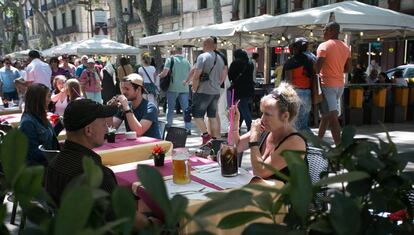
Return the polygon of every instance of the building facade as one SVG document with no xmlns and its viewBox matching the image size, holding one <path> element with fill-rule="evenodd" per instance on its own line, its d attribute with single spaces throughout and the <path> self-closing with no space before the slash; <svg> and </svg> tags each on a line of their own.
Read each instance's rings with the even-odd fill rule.
<svg viewBox="0 0 414 235">
<path fill-rule="evenodd" d="M 67 0 L 39 0 L 39 10 L 43 15 L 49 24 L 56 37 L 59 44 L 69 41 L 75 42 L 90 38 L 94 34 L 96 21 L 98 14 L 103 12 L 105 14 L 109 14 L 109 8 L 106 1 L 89 1 Z M 27 0 L 24 11 L 25 13 L 25 23 L 27 27 L 27 31 L 29 42 L 29 48 L 34 48 L 47 49 L 45 48 L 40 48 L 45 44 L 41 42 L 43 35 L 47 34 L 44 24 L 40 17 Z"/>
</svg>

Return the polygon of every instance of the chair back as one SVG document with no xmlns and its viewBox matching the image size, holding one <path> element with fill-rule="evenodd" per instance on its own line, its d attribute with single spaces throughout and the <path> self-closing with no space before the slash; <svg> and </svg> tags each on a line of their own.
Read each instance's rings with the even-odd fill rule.
<svg viewBox="0 0 414 235">
<path fill-rule="evenodd" d="M 165 139 L 165 133 L 166 125 L 167 123 L 162 121 L 158 121 L 158 124 L 160 133 L 161 139 Z"/>
<path fill-rule="evenodd" d="M 48 163 L 49 163 L 53 160 L 52 159 L 56 157 L 56 155 L 60 153 L 60 151 L 58 150 L 49 150 L 45 149 L 43 145 L 39 145 L 38 148 L 41 151 L 45 158 Z"/>
<path fill-rule="evenodd" d="M 320 180 L 320 176 L 322 172 L 327 172 L 329 168 L 329 163 L 327 159 L 325 157 L 323 153 L 322 149 L 311 146 L 308 146 L 307 149 L 306 160 L 310 177 L 313 184 L 319 181 Z M 326 207 L 325 203 L 323 203 L 323 199 L 326 195 L 326 192 L 321 192 L 316 194 L 315 202 L 314 206 L 319 207 Z"/>
<path fill-rule="evenodd" d="M 169 141 L 173 143 L 173 148 L 184 148 L 186 144 L 187 134 L 187 132 L 185 128 L 175 127 L 169 127 L 167 133 L 165 140 Z"/>
</svg>

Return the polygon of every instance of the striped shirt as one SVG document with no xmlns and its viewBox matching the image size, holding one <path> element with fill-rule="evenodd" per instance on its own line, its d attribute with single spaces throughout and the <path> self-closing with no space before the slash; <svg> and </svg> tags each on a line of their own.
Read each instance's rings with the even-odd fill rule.
<svg viewBox="0 0 414 235">
<path fill-rule="evenodd" d="M 47 168 L 45 180 L 45 186 L 46 190 L 55 201 L 59 205 L 61 197 L 67 185 L 75 178 L 79 176 L 83 173 L 82 158 L 87 157 L 91 158 L 101 169 L 103 173 L 103 179 L 100 188 L 105 191 L 111 193 L 117 185 L 117 182 L 114 173 L 108 168 L 102 165 L 101 157 L 96 153 L 90 149 L 71 141 L 66 140 L 63 149 L 50 163 Z"/>
</svg>

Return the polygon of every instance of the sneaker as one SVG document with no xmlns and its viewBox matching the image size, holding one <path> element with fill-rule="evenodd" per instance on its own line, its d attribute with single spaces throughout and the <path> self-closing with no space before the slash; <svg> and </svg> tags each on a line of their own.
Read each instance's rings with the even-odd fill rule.
<svg viewBox="0 0 414 235">
<path fill-rule="evenodd" d="M 208 134 L 200 136 L 202 137 L 202 145 L 204 145 L 211 140 L 211 136 Z"/>
<path fill-rule="evenodd" d="M 211 141 L 209 141 L 203 145 L 195 151 L 195 155 L 199 157 L 206 158 L 211 154 L 212 145 Z"/>
<path fill-rule="evenodd" d="M 191 129 L 187 129 L 186 133 L 188 137 L 189 136 L 191 135 Z"/>
</svg>

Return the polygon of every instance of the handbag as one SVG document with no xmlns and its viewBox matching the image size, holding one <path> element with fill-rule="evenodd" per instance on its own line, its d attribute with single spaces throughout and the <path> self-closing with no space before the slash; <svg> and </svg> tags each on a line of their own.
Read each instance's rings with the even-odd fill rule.
<svg viewBox="0 0 414 235">
<path fill-rule="evenodd" d="M 200 81 L 205 81 L 209 80 L 209 77 L 212 71 L 216 64 L 217 56 L 216 52 L 215 54 L 215 59 L 212 67 L 208 73 L 201 73 L 200 77 Z"/>
<path fill-rule="evenodd" d="M 158 88 L 152 80 L 151 78 L 144 67 L 142 67 L 145 73 L 149 79 L 151 83 L 151 87 L 153 87 L 148 90 L 149 89 L 147 89 L 149 93 L 154 94 L 152 95 L 157 96 L 160 92 Z M 145 82 L 144 85 L 145 87 Z"/>
<path fill-rule="evenodd" d="M 170 68 L 167 74 L 164 78 L 160 79 L 160 87 L 162 91 L 168 91 L 168 89 L 170 85 L 171 82 L 173 82 L 172 69 L 173 69 L 174 61 L 174 57 L 170 57 Z"/>
</svg>

